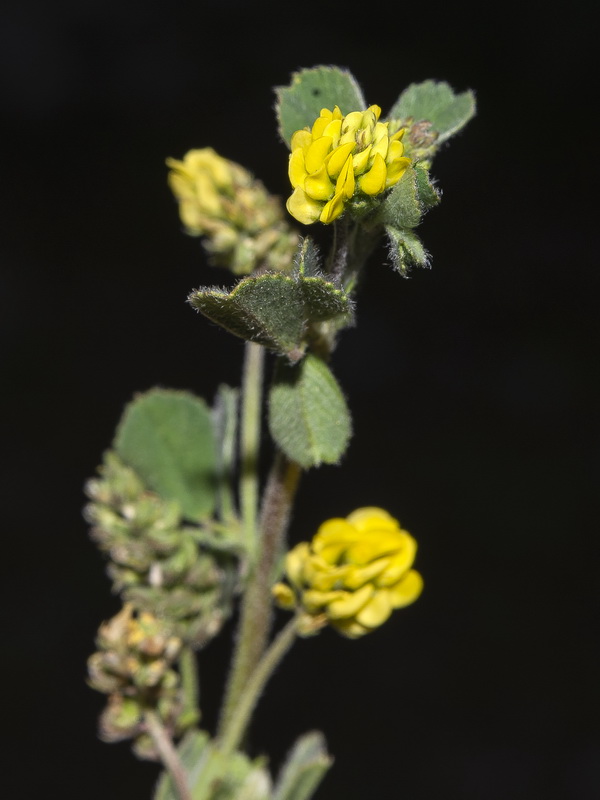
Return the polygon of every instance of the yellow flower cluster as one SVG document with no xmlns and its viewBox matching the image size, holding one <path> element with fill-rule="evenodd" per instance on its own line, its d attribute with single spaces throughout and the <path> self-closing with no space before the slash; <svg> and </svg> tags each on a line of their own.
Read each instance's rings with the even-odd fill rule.
<svg viewBox="0 0 600 800">
<path fill-rule="evenodd" d="M 322 524 L 311 543 L 302 542 L 287 554 L 285 567 L 290 586 L 280 582 L 273 587 L 273 595 L 278 605 L 288 610 L 296 609 L 301 614 L 300 631 L 308 634 L 327 623 L 349 638 L 357 638 L 375 629 L 388 619 L 392 611 L 414 602 L 422 591 L 423 583 L 420 573 L 412 569 L 417 547 L 415 540 L 384 509 L 367 507 L 354 511 L 346 518 L 333 518 Z"/>
<path fill-rule="evenodd" d="M 356 194 L 370 196 L 379 195 L 398 182 L 410 164 L 410 159 L 403 156 L 404 148 L 401 140 L 404 133 L 404 128 L 389 136 L 388 122 L 380 122 L 381 107 L 372 104 L 366 111 L 355 111 L 343 116 L 338 106 L 331 110 L 324 108 L 312 127 L 297 131 L 292 135 L 289 168 L 289 177 L 294 190 L 287 202 L 287 210 L 301 223 L 310 224 L 318 220 L 328 225 L 342 214 L 347 203 Z"/>
<path fill-rule="evenodd" d="M 240 165 L 222 157 L 211 148 L 190 150 L 181 161 L 169 157 L 166 163 L 170 168 L 168 183 L 179 204 L 180 217 L 189 235 L 207 236 L 206 246 L 217 264 L 228 267 L 236 274 L 246 274 L 263 267 L 279 270 L 289 270 L 298 242 L 298 237 L 285 222 L 283 210 L 279 200 L 268 193 L 262 184 Z"/>
</svg>

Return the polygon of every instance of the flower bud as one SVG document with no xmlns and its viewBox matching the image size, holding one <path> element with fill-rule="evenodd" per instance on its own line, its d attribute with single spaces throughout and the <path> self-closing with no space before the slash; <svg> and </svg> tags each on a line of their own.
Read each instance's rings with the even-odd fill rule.
<svg viewBox="0 0 600 800">
<path fill-rule="evenodd" d="M 247 274 L 259 269 L 290 270 L 299 237 L 285 222 L 279 200 L 268 193 L 262 184 L 241 166 L 220 156 L 211 148 L 190 150 L 181 161 L 170 158 L 166 162 L 170 169 L 168 183 L 179 204 L 180 217 L 188 234 L 195 236 L 206 236 L 205 247 L 216 265 L 226 267 L 236 274 Z"/>
</svg>

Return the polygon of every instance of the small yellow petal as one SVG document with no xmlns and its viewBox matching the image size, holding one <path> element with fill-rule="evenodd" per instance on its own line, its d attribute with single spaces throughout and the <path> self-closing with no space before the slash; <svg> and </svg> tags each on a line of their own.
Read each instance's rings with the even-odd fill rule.
<svg viewBox="0 0 600 800">
<path fill-rule="evenodd" d="M 323 136 L 312 142 L 307 151 L 305 157 L 305 166 L 308 173 L 311 174 L 315 172 L 323 165 L 325 157 L 331 149 L 333 141 L 331 137 Z"/>
<path fill-rule="evenodd" d="M 343 601 L 348 593 L 343 591 L 326 591 L 308 590 L 302 593 L 302 605 L 309 613 L 313 614 L 318 613 L 322 610 L 328 608 L 331 603 L 337 601 Z"/>
<path fill-rule="evenodd" d="M 412 603 L 418 598 L 422 591 L 423 587 L 423 580 L 419 572 L 415 570 L 411 570 L 399 583 L 389 589 L 393 607 L 396 609 L 401 608 Z"/>
<path fill-rule="evenodd" d="M 386 134 L 374 142 L 372 149 L 372 154 L 379 154 L 385 159 L 387 155 L 388 151 L 389 139 Z"/>
<path fill-rule="evenodd" d="M 349 543 L 355 541 L 358 537 L 358 533 L 354 526 L 349 520 L 342 518 L 332 518 L 323 523 L 319 528 L 313 540 L 312 545 L 314 551 L 318 553 L 324 548 L 333 544 L 341 543 L 345 546 Z"/>
<path fill-rule="evenodd" d="M 371 144 L 368 147 L 353 156 L 353 168 L 355 175 L 359 175 L 363 173 L 367 168 L 368 163 L 371 153 Z"/>
<path fill-rule="evenodd" d="M 352 157 L 348 156 L 344 165 L 337 179 L 335 190 L 336 194 L 342 192 L 347 199 L 350 199 L 354 193 L 355 187 L 355 181 L 353 169 Z"/>
<path fill-rule="evenodd" d="M 312 127 L 311 132 L 313 141 L 319 138 L 323 135 L 324 128 L 325 129 L 331 120 L 331 113 L 326 109 L 322 109 L 321 116 L 317 118 Z M 327 111 L 327 114 L 323 113 Z"/>
<path fill-rule="evenodd" d="M 221 196 L 219 194 L 215 184 L 206 172 L 200 172 L 195 177 L 195 188 L 198 204 L 201 211 L 205 214 L 211 216 L 221 216 L 222 208 Z"/>
<path fill-rule="evenodd" d="M 304 129 L 296 131 L 292 136 L 291 141 L 291 148 L 292 152 L 298 148 L 306 150 L 312 141 L 311 131 Z"/>
<path fill-rule="evenodd" d="M 305 166 L 305 160 L 302 148 L 298 148 L 292 152 L 289 159 L 288 175 L 293 188 L 300 186 L 302 187 L 307 174 Z"/>
<path fill-rule="evenodd" d="M 334 196 L 324 207 L 319 218 L 324 224 L 329 224 L 339 217 L 343 213 L 344 207 L 344 196 L 343 192 L 341 192 L 334 195 Z"/>
<path fill-rule="evenodd" d="M 395 140 L 390 140 L 386 160 L 388 164 L 395 159 L 402 157 L 404 150 L 404 146 L 402 142 Z"/>
<path fill-rule="evenodd" d="M 326 201 L 331 198 L 334 192 L 334 186 L 329 177 L 324 163 L 315 173 L 307 176 L 304 182 L 304 189 L 308 196 L 316 200 Z"/>
<path fill-rule="evenodd" d="M 385 622 L 391 614 L 393 609 L 391 596 L 389 591 L 381 590 L 376 592 L 364 607 L 360 611 L 356 616 L 356 621 L 363 626 L 371 629 L 379 626 Z"/>
<path fill-rule="evenodd" d="M 354 617 L 372 597 L 375 590 L 369 583 L 356 591 L 352 592 L 338 592 L 339 597 L 333 599 L 327 603 L 326 613 L 330 619 L 338 619 Z"/>
<path fill-rule="evenodd" d="M 322 204 L 308 196 L 301 187 L 297 187 L 288 199 L 286 203 L 286 207 L 289 213 L 302 224 L 312 224 L 318 220 L 322 212 Z"/>
<path fill-rule="evenodd" d="M 360 126 L 362 122 L 363 116 L 363 112 L 355 111 L 348 114 L 344 117 L 342 128 L 342 132 L 345 133 L 349 131 L 356 131 Z"/>
<path fill-rule="evenodd" d="M 402 128 L 397 131 L 390 137 L 392 141 L 396 141 L 396 140 L 400 141 L 403 137 L 406 131 L 406 128 Z"/>
<path fill-rule="evenodd" d="M 377 105 L 371 105 L 368 109 L 368 111 L 372 112 L 374 115 L 376 120 L 378 120 L 381 114 L 381 109 L 382 108 Z"/>
<path fill-rule="evenodd" d="M 375 581 L 377 586 L 388 587 L 396 584 L 410 568 L 414 562 L 417 550 L 417 544 L 414 538 L 405 532 L 402 532 L 402 545 L 400 549 L 390 557 L 389 564 L 386 569 Z"/>
<path fill-rule="evenodd" d="M 277 583 L 272 588 L 272 595 L 277 605 L 281 608 L 287 610 L 291 610 L 295 608 L 296 604 L 294 592 L 292 591 L 290 587 L 282 583 Z"/>
<path fill-rule="evenodd" d="M 310 549 L 308 542 L 302 542 L 294 547 L 292 550 L 287 553 L 285 560 L 285 570 L 289 580 L 293 584 L 300 587 L 302 583 L 302 573 L 305 562 L 309 555 Z"/>
<path fill-rule="evenodd" d="M 341 131 L 342 119 L 334 119 L 326 126 L 324 130 L 322 135 L 331 137 L 335 147 L 335 144 L 341 135 Z"/>
<path fill-rule="evenodd" d="M 345 164 L 348 157 L 356 147 L 356 144 L 353 140 L 335 148 L 327 157 L 326 161 L 328 173 L 331 177 L 336 178 Z"/>
<path fill-rule="evenodd" d="M 387 511 L 378 507 L 362 507 L 352 512 L 346 519 L 348 523 L 356 528 L 361 532 L 375 527 L 382 528 L 386 530 L 396 530 L 399 526 L 398 521 L 391 516 Z"/>
<path fill-rule="evenodd" d="M 410 164 L 410 158 L 403 157 L 394 160 L 388 165 L 387 170 L 386 188 L 396 184 L 402 177 Z"/>
<path fill-rule="evenodd" d="M 376 153 L 371 169 L 360 178 L 359 183 L 360 190 L 365 194 L 372 196 L 379 194 L 385 190 L 387 171 L 385 162 L 381 155 Z"/>
<path fill-rule="evenodd" d="M 347 620 L 339 620 L 331 621 L 331 625 L 340 633 L 348 638 L 355 639 L 360 637 L 370 632 L 370 629 L 363 626 L 353 619 Z"/>
<path fill-rule="evenodd" d="M 344 587 L 348 589 L 355 590 L 371 581 L 385 571 L 389 565 L 390 557 L 378 559 L 363 567 L 349 564 L 345 566 Z"/>
<path fill-rule="evenodd" d="M 335 120 L 339 119 L 341 120 L 343 116 L 341 111 L 339 107 L 336 105 L 333 110 L 332 117 Z"/>
</svg>

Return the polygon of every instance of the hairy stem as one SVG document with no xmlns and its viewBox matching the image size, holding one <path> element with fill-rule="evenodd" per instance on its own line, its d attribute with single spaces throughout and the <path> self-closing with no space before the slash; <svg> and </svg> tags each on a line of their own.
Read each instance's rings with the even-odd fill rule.
<svg viewBox="0 0 600 800">
<path fill-rule="evenodd" d="M 192 800 L 192 795 L 188 785 L 186 773 L 171 738 L 164 727 L 156 712 L 147 710 L 144 717 L 148 733 L 151 737 L 160 757 L 172 780 L 179 800 Z"/>
<path fill-rule="evenodd" d="M 194 652 L 191 647 L 185 646 L 182 650 L 179 657 L 179 667 L 181 678 L 184 704 L 183 713 L 194 714 L 197 719 L 199 712 L 199 692 L 198 669 L 197 661 Z"/>
<path fill-rule="evenodd" d="M 228 755 L 236 750 L 243 738 L 255 707 L 268 681 L 276 668 L 295 640 L 297 631 L 297 620 L 295 616 L 279 633 L 264 654 L 246 683 L 243 692 L 227 725 L 223 731 L 219 745 L 223 753 Z"/>
<path fill-rule="evenodd" d="M 242 603 L 236 648 L 220 720 L 219 736 L 228 728 L 247 683 L 266 647 L 272 620 L 272 609 L 271 586 L 274 579 L 274 568 L 281 551 L 301 470 L 297 464 L 278 453 L 265 489 L 261 518 L 262 535 L 258 547 L 258 558 L 248 583 Z"/>
<path fill-rule="evenodd" d="M 258 465 L 261 427 L 262 389 L 264 362 L 264 347 L 252 342 L 246 342 L 242 384 L 242 398 L 240 444 L 241 453 L 240 458 L 240 500 L 243 534 L 248 553 L 253 554 L 256 546 L 259 485 Z"/>
</svg>

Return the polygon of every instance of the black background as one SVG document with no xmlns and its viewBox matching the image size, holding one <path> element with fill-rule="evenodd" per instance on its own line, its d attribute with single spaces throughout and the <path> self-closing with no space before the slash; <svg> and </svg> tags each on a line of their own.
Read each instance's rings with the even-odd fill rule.
<svg viewBox="0 0 600 800">
<path fill-rule="evenodd" d="M 4 787 L 12 798 L 149 798 L 157 769 L 132 760 L 127 746 L 98 742 L 95 725 L 104 700 L 85 686 L 85 663 L 98 625 L 118 608 L 81 516 L 83 481 L 94 472 L 124 405 L 136 391 L 159 385 L 192 389 L 211 399 L 220 380 L 238 384 L 243 345 L 194 314 L 184 301 L 190 288 L 226 279 L 207 266 L 198 241 L 184 236 L 166 182 L 164 158 L 209 145 L 255 172 L 275 194 L 287 195 L 286 150 L 275 133 L 272 86 L 287 84 L 292 70 L 328 62 L 352 69 L 370 102 L 389 108 L 406 84 L 432 77 L 478 93 L 478 118 L 438 156 L 433 171 L 445 194 L 442 202 L 420 229 L 434 265 L 404 280 L 384 266 L 384 250 L 372 260 L 358 306 L 358 327 L 345 333 L 332 362 L 355 415 L 355 438 L 341 468 L 323 466 L 303 479 L 290 536 L 293 542 L 310 537 L 321 521 L 366 504 L 387 507 L 420 542 L 417 564 L 427 582 L 423 597 L 370 637 L 351 643 L 330 632 L 299 643 L 274 678 L 261 704 L 252 735 L 253 753 L 269 752 L 275 768 L 296 735 L 314 727 L 322 729 L 337 760 L 316 797 L 488 800 L 596 800 L 600 795 L 600 764 L 596 485 L 598 477 L 597 376 L 598 235 L 592 224 L 592 169 L 597 160 L 591 77 L 596 45 L 586 3 L 570 3 L 557 16 L 544 2 L 507 6 L 294 3 L 285 5 L 84 0 L 4 3 L 0 23 L 2 185 L 0 217 L 4 458 L 2 648 Z M 234 629 L 231 625 L 202 657 L 205 725 L 213 725 Z"/>
</svg>

